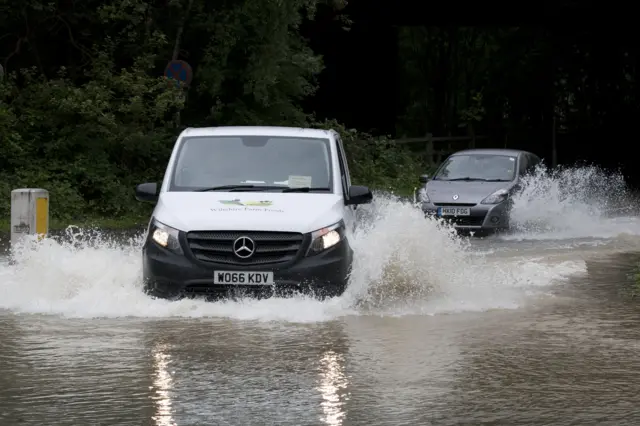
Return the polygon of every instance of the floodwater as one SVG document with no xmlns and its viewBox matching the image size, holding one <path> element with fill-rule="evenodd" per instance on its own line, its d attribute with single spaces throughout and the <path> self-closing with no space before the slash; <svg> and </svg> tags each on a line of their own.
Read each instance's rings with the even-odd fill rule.
<svg viewBox="0 0 640 426">
<path fill-rule="evenodd" d="M 139 291 L 139 238 L 111 240 L 101 233 L 72 235 L 65 241 L 47 240 L 17 254 L 18 263 L 0 265 L 0 425 L 459 425 L 640 425 L 640 300 L 634 296 L 633 275 L 640 262 L 640 218 L 625 208 L 623 194 L 616 199 L 597 197 L 621 186 L 614 178 L 589 169 L 573 169 L 558 178 L 541 172 L 517 200 L 513 218 L 520 224 L 513 234 L 482 239 L 458 237 L 406 205 L 382 196 L 365 211 L 364 225 L 352 239 L 358 254 L 350 286 L 344 297 L 322 302 L 305 298 L 205 302 L 194 300 L 171 302 L 150 299 Z M 570 197 L 562 187 L 566 181 L 572 181 Z"/>
</svg>

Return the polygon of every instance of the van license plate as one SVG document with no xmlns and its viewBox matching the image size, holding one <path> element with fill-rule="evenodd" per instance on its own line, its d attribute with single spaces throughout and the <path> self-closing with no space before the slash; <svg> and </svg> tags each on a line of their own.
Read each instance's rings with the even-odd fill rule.
<svg viewBox="0 0 640 426">
<path fill-rule="evenodd" d="M 450 207 L 438 207 L 437 214 L 437 216 L 470 216 L 470 208 Z"/>
<path fill-rule="evenodd" d="M 273 272 L 243 271 L 214 271 L 214 284 L 250 285 L 271 285 L 274 283 Z"/>
</svg>

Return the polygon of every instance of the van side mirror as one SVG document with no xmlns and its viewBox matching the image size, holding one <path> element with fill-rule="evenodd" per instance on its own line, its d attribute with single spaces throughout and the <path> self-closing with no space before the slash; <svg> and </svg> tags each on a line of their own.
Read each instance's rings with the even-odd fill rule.
<svg viewBox="0 0 640 426">
<path fill-rule="evenodd" d="M 429 180 L 429 175 L 425 174 L 424 174 L 420 176 L 419 181 L 421 183 L 427 183 Z"/>
<path fill-rule="evenodd" d="M 138 201 L 147 202 L 154 202 L 158 200 L 158 187 L 157 183 L 153 182 L 154 183 L 145 183 L 137 185 L 135 191 L 135 196 Z"/>
<path fill-rule="evenodd" d="M 347 205 L 367 204 L 372 202 L 373 197 L 372 193 L 368 187 L 364 186 L 360 186 L 354 185 L 349 188 L 349 199 L 345 201 Z"/>
</svg>

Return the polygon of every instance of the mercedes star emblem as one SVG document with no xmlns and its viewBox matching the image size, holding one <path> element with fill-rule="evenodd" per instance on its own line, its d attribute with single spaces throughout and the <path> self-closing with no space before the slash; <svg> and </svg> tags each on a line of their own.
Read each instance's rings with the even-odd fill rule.
<svg viewBox="0 0 640 426">
<path fill-rule="evenodd" d="M 459 197 L 456 193 L 452 198 L 455 200 L 457 200 Z"/>
<path fill-rule="evenodd" d="M 243 236 L 236 239 L 233 244 L 233 250 L 236 256 L 243 259 L 247 259 L 253 255 L 255 251 L 255 243 L 250 237 Z"/>
</svg>

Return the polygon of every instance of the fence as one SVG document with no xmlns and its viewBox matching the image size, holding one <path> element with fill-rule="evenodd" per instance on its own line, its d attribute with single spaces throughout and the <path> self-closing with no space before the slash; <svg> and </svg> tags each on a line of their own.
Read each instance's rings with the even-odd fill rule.
<svg viewBox="0 0 640 426">
<path fill-rule="evenodd" d="M 425 137 L 417 138 L 402 138 L 393 140 L 392 143 L 399 144 L 411 144 L 415 145 L 422 144 L 426 165 L 431 166 L 440 164 L 443 159 L 454 152 L 465 149 L 472 149 L 477 147 L 477 141 L 487 139 L 487 136 L 451 136 L 435 137 L 428 133 Z"/>
</svg>

